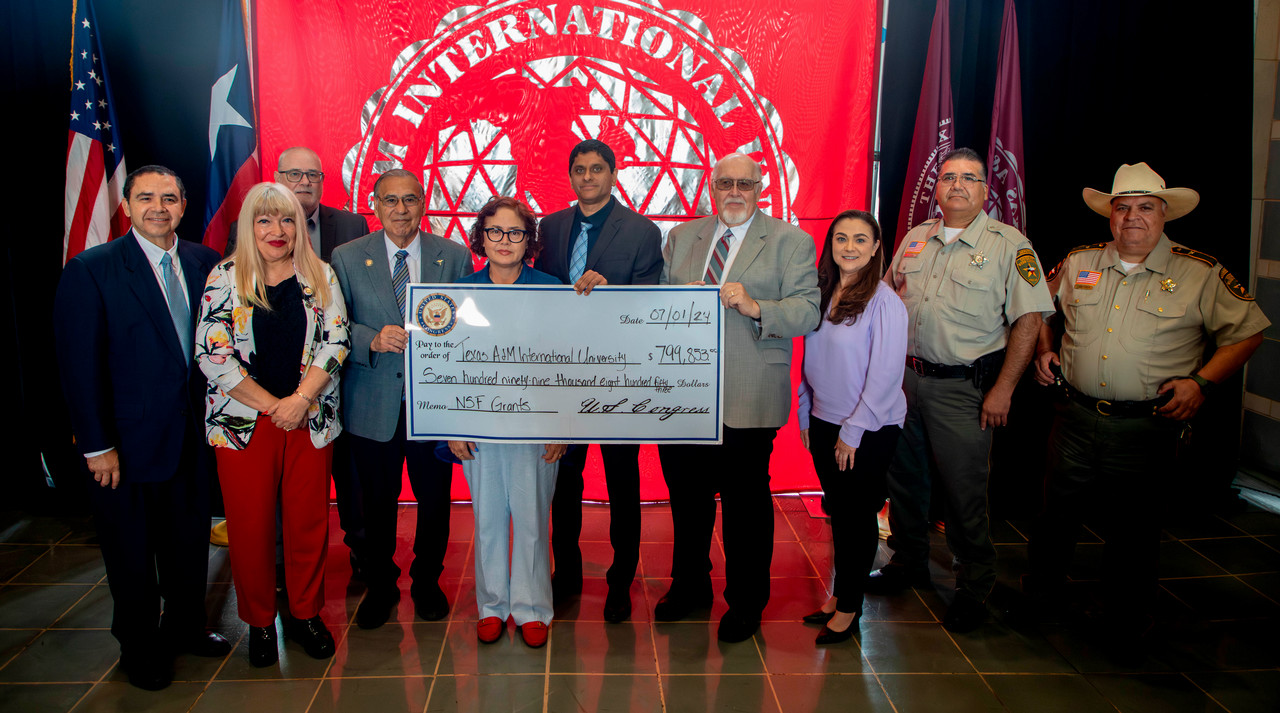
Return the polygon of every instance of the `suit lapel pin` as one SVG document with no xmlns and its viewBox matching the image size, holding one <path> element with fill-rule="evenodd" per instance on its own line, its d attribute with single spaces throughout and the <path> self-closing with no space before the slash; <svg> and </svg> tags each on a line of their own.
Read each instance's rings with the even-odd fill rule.
<svg viewBox="0 0 1280 713">
<path fill-rule="evenodd" d="M 373 263 L 372 259 L 366 259 L 365 262 L 366 267 L 370 267 L 374 264 Z"/>
<path fill-rule="evenodd" d="M 444 261 L 443 259 L 437 259 L 434 263 L 438 266 L 442 266 Z"/>
</svg>

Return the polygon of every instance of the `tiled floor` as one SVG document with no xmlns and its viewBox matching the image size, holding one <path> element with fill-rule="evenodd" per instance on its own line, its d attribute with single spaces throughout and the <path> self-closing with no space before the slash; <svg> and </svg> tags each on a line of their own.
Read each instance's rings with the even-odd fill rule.
<svg viewBox="0 0 1280 713">
<path fill-rule="evenodd" d="M 798 620 L 824 599 L 832 552 L 826 522 L 810 518 L 796 497 L 778 497 L 776 501 L 773 596 L 759 634 L 748 643 L 721 645 L 714 635 L 723 602 L 701 621 L 653 625 L 649 613 L 668 583 L 671 524 L 666 506 L 645 506 L 641 579 L 633 586 L 634 622 L 613 626 L 601 620 L 608 560 L 607 507 L 586 506 L 583 542 L 588 577 L 581 602 L 558 613 L 547 648 L 530 651 L 514 632 L 492 647 L 476 642 L 470 507 L 455 505 L 444 586 L 455 606 L 450 621 L 416 622 L 407 595 L 395 619 L 380 629 L 364 632 L 350 623 L 365 589 L 349 580 L 349 569 L 334 515 L 324 616 L 339 643 L 332 660 L 312 661 L 293 642 L 284 642 L 279 667 L 250 668 L 243 640 L 226 660 L 180 658 L 173 686 L 156 694 L 132 688 L 117 669 L 118 647 L 109 632 L 110 599 L 92 529 L 85 520 L 0 516 L 0 711 L 197 711 L 230 712 L 413 711 L 987 711 L 1280 711 L 1280 517 L 1258 510 L 1224 518 L 1208 514 L 1169 526 L 1162 552 L 1161 622 L 1149 656 L 1133 665 L 1119 666 L 1077 626 L 1062 623 L 1019 632 L 998 621 L 970 635 L 949 635 L 938 622 L 949 598 L 949 559 L 939 537 L 932 566 L 937 591 L 912 591 L 897 597 L 869 597 L 860 636 L 838 647 L 814 648 L 815 629 Z M 226 550 L 210 548 L 210 604 L 222 631 L 239 641 L 247 629 L 236 617 Z M 1001 557 L 1001 584 L 1012 584 L 1026 563 L 1025 522 L 997 522 L 994 529 Z M 1085 589 L 1099 562 L 1101 546 L 1095 538 L 1081 547 L 1075 574 Z M 716 552 L 714 574 L 723 577 L 723 558 Z"/>
</svg>

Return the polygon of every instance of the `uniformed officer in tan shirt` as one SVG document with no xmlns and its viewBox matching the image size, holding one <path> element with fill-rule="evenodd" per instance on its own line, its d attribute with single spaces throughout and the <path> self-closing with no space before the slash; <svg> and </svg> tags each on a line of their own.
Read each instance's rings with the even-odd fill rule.
<svg viewBox="0 0 1280 713">
<path fill-rule="evenodd" d="M 1150 493 L 1167 483 L 1183 423 L 1195 415 L 1214 385 L 1239 370 L 1260 344 L 1269 322 L 1240 282 L 1210 255 L 1173 243 L 1163 232 L 1165 222 L 1185 215 L 1198 204 L 1199 194 L 1188 188 L 1166 188 L 1163 179 L 1144 163 L 1120 167 L 1110 193 L 1084 188 L 1084 201 L 1096 212 L 1109 217 L 1113 241 L 1075 248 L 1049 275 L 1049 287 L 1063 316 L 1060 352 L 1054 350 L 1054 329 L 1042 324 L 1034 374 L 1041 384 L 1056 384 L 1066 397 L 1059 406 L 1050 438 L 1044 511 L 1030 542 L 1031 573 L 1023 588 L 1043 605 L 1057 608 L 1082 519 L 1095 505 L 1101 507 L 1106 549 L 1104 568 L 1109 632 L 1135 642 L 1150 623 L 1145 613 L 1155 601 L 1160 527 Z M 1212 358 L 1202 362 L 1207 338 L 1216 346 Z"/>
<path fill-rule="evenodd" d="M 955 633 L 973 630 L 987 620 L 985 601 L 995 583 L 996 552 L 990 537 L 986 498 L 993 427 L 1006 425 L 1013 390 L 1031 359 L 1043 315 L 1052 313 L 1052 303 L 1035 253 L 1026 237 L 1013 227 L 990 218 L 982 210 L 987 195 L 984 161 L 970 149 L 959 149 L 944 158 L 935 192 L 944 219 L 927 221 L 904 236 L 885 279 L 900 295 L 909 313 L 907 370 L 903 381 L 909 409 L 893 464 L 888 472 L 892 560 L 868 579 L 867 591 L 885 593 L 928 582 L 929 510 L 932 477 L 938 477 L 946 498 L 946 538 L 960 567 L 956 580 L 956 596 L 945 617 L 944 626 Z"/>
</svg>

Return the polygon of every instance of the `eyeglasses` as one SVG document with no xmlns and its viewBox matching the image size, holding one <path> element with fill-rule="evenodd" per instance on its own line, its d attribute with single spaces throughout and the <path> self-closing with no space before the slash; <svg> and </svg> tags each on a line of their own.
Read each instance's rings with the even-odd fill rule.
<svg viewBox="0 0 1280 713">
<path fill-rule="evenodd" d="M 523 229 L 517 229 L 505 230 L 495 227 L 483 228 L 483 232 L 488 240 L 495 243 L 500 242 L 505 236 L 512 244 L 517 244 L 523 242 L 527 236 L 527 231 Z"/>
<path fill-rule="evenodd" d="M 378 197 L 382 204 L 388 208 L 395 209 L 398 205 L 402 205 L 407 209 L 411 210 L 422 203 L 422 198 L 412 194 L 410 194 L 400 197 L 393 195 L 382 196 Z"/>
<path fill-rule="evenodd" d="M 721 178 L 713 180 L 713 184 L 716 189 L 723 191 L 727 191 L 731 190 L 736 186 L 740 192 L 753 191 L 756 185 L 762 183 L 762 180 L 742 179 Z"/>
<path fill-rule="evenodd" d="M 948 173 L 940 177 L 938 183 L 947 185 L 954 184 L 958 180 L 962 180 L 965 185 L 972 185 L 986 182 L 975 174 L 967 173 L 959 175 L 952 173 Z"/>
<path fill-rule="evenodd" d="M 293 170 L 278 170 L 277 172 L 285 178 L 290 183 L 299 183 L 304 176 L 312 183 L 317 183 L 321 181 L 325 174 L 320 171 L 311 170 L 305 171 L 295 169 Z"/>
</svg>

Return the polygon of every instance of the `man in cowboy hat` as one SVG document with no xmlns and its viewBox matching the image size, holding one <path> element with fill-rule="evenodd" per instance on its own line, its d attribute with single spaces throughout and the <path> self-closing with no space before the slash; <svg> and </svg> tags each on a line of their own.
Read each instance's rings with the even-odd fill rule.
<svg viewBox="0 0 1280 713">
<path fill-rule="evenodd" d="M 1155 601 L 1160 530 L 1156 508 L 1141 504 L 1168 479 L 1183 429 L 1216 385 L 1241 368 L 1263 340 L 1262 331 L 1270 324 L 1243 285 L 1210 255 L 1171 242 L 1163 232 L 1165 223 L 1189 213 L 1200 200 L 1194 189 L 1171 188 L 1145 162 L 1119 168 L 1110 193 L 1084 188 L 1083 199 L 1095 212 L 1109 217 L 1113 241 L 1077 247 L 1048 275 L 1048 284 L 1063 317 L 1061 347 L 1055 350 L 1053 329 L 1042 324 L 1034 372 L 1041 384 L 1056 384 L 1068 397 L 1059 404 L 1049 442 L 1044 510 L 1030 543 L 1030 572 L 1023 588 L 1040 606 L 1058 605 L 1082 519 L 1091 506 L 1100 506 L 1106 546 L 1104 566 L 1106 620 L 1110 633 L 1134 644 L 1149 624 L 1145 613 Z M 1206 339 L 1211 337 L 1216 349 L 1208 362 L 1202 362 Z"/>
</svg>

